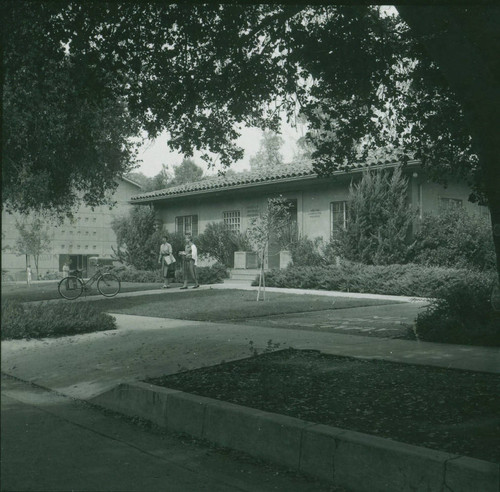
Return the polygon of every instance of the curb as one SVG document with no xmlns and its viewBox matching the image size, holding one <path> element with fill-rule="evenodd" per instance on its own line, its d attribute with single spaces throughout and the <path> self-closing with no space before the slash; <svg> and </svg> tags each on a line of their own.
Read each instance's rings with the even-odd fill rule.
<svg viewBox="0 0 500 492">
<path fill-rule="evenodd" d="M 413 296 L 406 296 L 379 294 L 324 290 L 277 287 L 265 287 L 266 292 L 272 292 L 293 294 L 300 295 L 312 295 L 334 297 L 344 297 L 362 299 L 374 299 L 404 302 L 410 303 L 419 302 L 424 302 L 428 303 L 433 301 L 435 299 Z M 221 283 L 223 284 L 213 284 L 211 288 L 222 290 L 227 289 L 258 291 L 258 286 L 246 285 L 242 285 L 234 286 L 230 284 Z"/>
<path fill-rule="evenodd" d="M 500 488 L 500 468 L 498 464 L 429 449 L 361 433 L 309 422 L 295 418 L 263 411 L 145 383 L 137 382 L 118 386 L 93 398 L 88 402 L 133 417 L 139 417 L 171 431 L 189 434 L 197 438 L 206 439 L 218 445 L 247 453 L 255 457 L 271 461 L 330 482 L 338 486 L 362 492 L 444 491 L 465 492 L 498 492 Z"/>
</svg>

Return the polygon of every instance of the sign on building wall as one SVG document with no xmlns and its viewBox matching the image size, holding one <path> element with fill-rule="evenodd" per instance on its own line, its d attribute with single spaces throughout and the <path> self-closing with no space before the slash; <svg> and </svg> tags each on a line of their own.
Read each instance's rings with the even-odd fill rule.
<svg viewBox="0 0 500 492">
<path fill-rule="evenodd" d="M 308 212 L 308 216 L 312 218 L 316 217 L 320 217 L 322 214 L 321 210 L 317 209 L 312 209 Z"/>
</svg>

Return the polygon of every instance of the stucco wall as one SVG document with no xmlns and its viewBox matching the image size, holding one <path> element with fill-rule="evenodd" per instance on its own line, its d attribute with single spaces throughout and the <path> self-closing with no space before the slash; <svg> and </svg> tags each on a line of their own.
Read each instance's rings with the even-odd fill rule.
<svg viewBox="0 0 500 492">
<path fill-rule="evenodd" d="M 175 232 L 175 217 L 186 215 L 198 215 L 198 232 L 202 233 L 208 223 L 223 220 L 223 211 L 239 210 L 241 215 L 241 232 L 247 229 L 251 219 L 265 207 L 267 198 L 281 194 L 287 198 L 297 199 L 297 222 L 299 234 L 312 238 L 319 237 L 328 240 L 331 233 L 331 217 L 330 202 L 347 200 L 352 176 L 346 176 L 340 179 L 308 179 L 291 183 L 278 184 L 256 187 L 252 190 L 244 189 L 237 191 L 223 191 L 185 198 L 181 197 L 155 202 L 155 208 L 165 230 Z M 415 208 L 420 207 L 421 213 L 437 212 L 439 208 L 439 197 L 461 199 L 466 210 L 472 213 L 486 214 L 488 210 L 467 201 L 471 190 L 464 183 L 450 183 L 447 188 L 429 181 L 422 172 L 408 172 L 409 181 L 408 194 L 408 201 Z M 414 225 L 418 226 L 418 218 Z"/>
<path fill-rule="evenodd" d="M 455 182 L 450 182 L 446 188 L 439 184 L 424 180 L 418 180 L 418 184 L 420 185 L 420 198 L 419 202 L 421 206 L 421 214 L 433 213 L 439 210 L 440 198 L 458 199 L 462 201 L 462 205 L 467 212 L 477 214 L 483 214 L 487 213 L 486 207 L 481 207 L 474 203 L 471 203 L 468 199 L 471 192 L 470 188 L 466 184 Z"/>
</svg>

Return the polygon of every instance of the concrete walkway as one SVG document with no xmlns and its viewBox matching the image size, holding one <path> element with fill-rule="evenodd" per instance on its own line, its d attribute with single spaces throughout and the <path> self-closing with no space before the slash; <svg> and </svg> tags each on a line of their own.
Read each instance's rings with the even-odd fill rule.
<svg viewBox="0 0 500 492">
<path fill-rule="evenodd" d="M 169 433 L 153 431 L 60 395 L 2 376 L 1 421 L 1 491 L 26 491 L 151 492 L 167 491 L 172 492 L 232 492 L 236 491 L 257 492 L 332 492 L 331 486 L 286 470 L 278 466 L 266 465 L 234 452 L 221 451 L 211 446 Z"/>
<path fill-rule="evenodd" d="M 2 372 L 76 398 L 88 399 L 120 383 L 138 381 L 143 379 L 247 357 L 251 355 L 251 343 L 260 353 L 266 349 L 270 341 L 281 348 L 313 349 L 332 354 L 385 360 L 450 368 L 500 373 L 500 349 L 493 348 L 453 345 L 307 331 L 242 324 L 216 323 L 115 314 L 118 330 L 52 339 L 3 341 L 1 348 L 1 364 Z"/>
</svg>

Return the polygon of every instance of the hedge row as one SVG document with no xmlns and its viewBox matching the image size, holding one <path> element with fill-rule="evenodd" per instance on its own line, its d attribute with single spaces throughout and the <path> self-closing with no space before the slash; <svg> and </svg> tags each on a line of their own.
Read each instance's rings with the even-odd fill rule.
<svg viewBox="0 0 500 492">
<path fill-rule="evenodd" d="M 13 300 L 3 299 L 1 309 L 1 339 L 24 339 L 50 337 L 56 337 L 116 329 L 116 323 L 115 318 L 102 312 L 92 303 L 69 303 L 65 302 L 49 303 L 23 304 Z"/>
<path fill-rule="evenodd" d="M 418 339 L 426 341 L 474 345 L 500 346 L 500 313 L 493 310 L 491 302 L 492 289 L 496 281 L 496 272 L 418 266 L 412 264 L 404 265 L 372 266 L 356 264 L 344 264 L 340 266 L 310 267 L 292 267 L 279 271 L 271 271 L 266 274 L 266 285 L 279 287 L 326 290 L 433 298 L 426 310 L 418 314 L 415 324 L 415 333 Z"/>
<path fill-rule="evenodd" d="M 483 272 L 434 267 L 427 267 L 411 264 L 401 265 L 371 266 L 352 263 L 346 263 L 338 266 L 332 265 L 321 267 L 292 267 L 282 270 L 273 270 L 266 273 L 266 285 L 274 287 L 328 290 L 347 292 L 365 293 L 422 297 L 437 297 L 442 290 L 454 285 L 459 285 L 469 282 L 476 284 L 491 285 L 495 277 L 494 272 Z M 252 285 L 258 285 L 257 278 Z"/>
<path fill-rule="evenodd" d="M 114 267 L 111 271 L 119 277 L 122 282 L 153 283 L 162 283 L 163 279 L 160 269 L 152 271 L 138 270 L 127 267 Z M 224 279 L 228 277 L 228 271 L 227 267 L 219 263 L 215 263 L 214 265 L 207 267 L 197 267 L 197 273 L 199 284 L 205 284 L 222 283 Z M 177 269 L 175 275 L 175 281 L 179 283 L 183 282 L 183 273 L 181 269 Z"/>
</svg>

